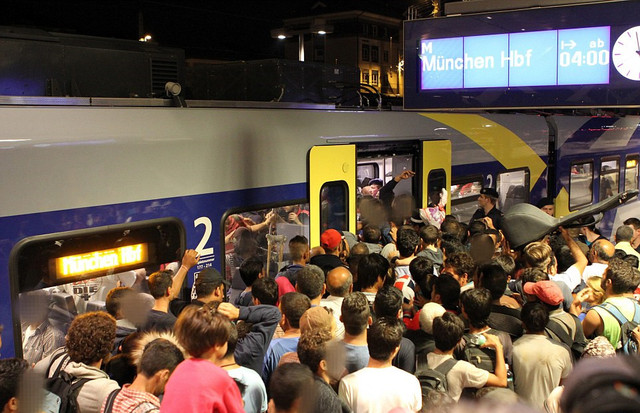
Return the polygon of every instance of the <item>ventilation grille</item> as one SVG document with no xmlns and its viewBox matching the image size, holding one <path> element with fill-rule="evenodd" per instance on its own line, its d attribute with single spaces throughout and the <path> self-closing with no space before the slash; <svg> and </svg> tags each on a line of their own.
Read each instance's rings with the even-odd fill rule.
<svg viewBox="0 0 640 413">
<path fill-rule="evenodd" d="M 154 96 L 163 96 L 165 92 L 165 84 L 168 82 L 178 82 L 178 64 L 177 60 L 169 60 L 167 59 L 151 58 L 151 80 L 152 92 Z"/>
</svg>

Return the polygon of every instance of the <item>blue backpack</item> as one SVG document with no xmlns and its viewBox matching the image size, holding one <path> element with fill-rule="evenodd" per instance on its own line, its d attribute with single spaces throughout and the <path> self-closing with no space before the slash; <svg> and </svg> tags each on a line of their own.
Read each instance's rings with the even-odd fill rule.
<svg viewBox="0 0 640 413">
<path fill-rule="evenodd" d="M 621 332 L 620 337 L 620 341 L 616 350 L 620 353 L 627 354 L 638 354 L 638 344 L 633 337 L 632 331 L 640 324 L 640 304 L 635 300 L 633 300 L 634 304 L 634 315 L 632 320 L 628 320 L 620 311 L 616 306 L 606 301 L 598 306 L 607 311 L 616 319 L 620 326 Z"/>
</svg>

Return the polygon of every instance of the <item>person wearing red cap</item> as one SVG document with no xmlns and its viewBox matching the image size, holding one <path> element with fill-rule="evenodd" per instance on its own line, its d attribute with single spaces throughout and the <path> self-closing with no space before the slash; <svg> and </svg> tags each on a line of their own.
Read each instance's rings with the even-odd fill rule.
<svg viewBox="0 0 640 413">
<path fill-rule="evenodd" d="M 559 286 L 554 281 L 546 280 L 535 282 L 526 282 L 523 287 L 524 292 L 530 301 L 539 301 L 544 305 L 549 314 L 549 322 L 545 331 L 550 338 L 571 348 L 573 355 L 576 359 L 580 357 L 587 343 L 583 330 L 582 325 L 578 318 L 571 314 L 564 311 L 562 307 L 563 299 L 563 295 Z"/>
<path fill-rule="evenodd" d="M 312 257 L 309 264 L 317 265 L 324 271 L 325 275 L 331 270 L 340 266 L 346 267 L 346 266 L 339 257 L 342 250 L 342 244 L 343 237 L 341 233 L 334 229 L 328 229 L 321 234 L 321 245 L 325 252 L 324 254 L 320 254 Z"/>
</svg>

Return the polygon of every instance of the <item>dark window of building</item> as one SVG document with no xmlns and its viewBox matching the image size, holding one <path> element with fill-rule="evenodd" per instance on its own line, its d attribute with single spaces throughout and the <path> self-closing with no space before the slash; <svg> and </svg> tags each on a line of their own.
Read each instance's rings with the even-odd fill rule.
<svg viewBox="0 0 640 413">
<path fill-rule="evenodd" d="M 371 61 L 374 62 L 379 62 L 379 47 L 377 46 L 371 46 Z"/>
<path fill-rule="evenodd" d="M 376 25 L 372 25 L 371 28 L 371 33 L 372 37 L 377 37 L 378 35 L 378 26 Z"/>
<path fill-rule="evenodd" d="M 383 62 L 387 63 L 388 61 L 389 63 L 389 52 L 388 50 L 384 50 L 383 53 Z"/>
<path fill-rule="evenodd" d="M 370 46 L 367 44 L 363 44 L 362 47 L 362 60 L 365 61 L 369 61 L 370 59 Z"/>
</svg>

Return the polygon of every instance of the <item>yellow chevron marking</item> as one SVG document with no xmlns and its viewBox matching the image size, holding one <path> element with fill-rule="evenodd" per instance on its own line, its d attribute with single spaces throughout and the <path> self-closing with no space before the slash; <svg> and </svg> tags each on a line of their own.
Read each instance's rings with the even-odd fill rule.
<svg viewBox="0 0 640 413">
<path fill-rule="evenodd" d="M 528 167 L 530 174 L 530 188 L 532 188 L 546 168 L 546 164 L 532 148 L 511 130 L 491 120 L 477 114 L 456 114 L 436 113 L 434 114 L 421 114 L 424 116 L 446 125 L 458 131 L 476 143 L 490 154 L 507 169 Z"/>
</svg>

